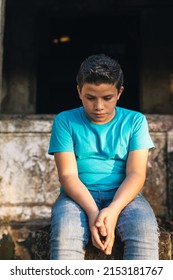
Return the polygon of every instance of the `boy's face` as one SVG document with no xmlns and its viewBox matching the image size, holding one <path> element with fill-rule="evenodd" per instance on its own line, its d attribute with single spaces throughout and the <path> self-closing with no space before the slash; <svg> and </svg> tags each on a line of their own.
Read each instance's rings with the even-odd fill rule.
<svg viewBox="0 0 173 280">
<path fill-rule="evenodd" d="M 78 85 L 77 88 L 78 92 L 81 100 L 86 114 L 89 119 L 94 123 L 99 124 L 103 124 L 108 122 L 112 120 L 115 115 L 115 107 L 120 96 L 124 88 L 122 86 L 119 91 L 119 93 L 115 85 L 109 84 L 102 84 L 98 85 L 87 83 L 85 83 L 82 88 L 81 91 Z"/>
</svg>

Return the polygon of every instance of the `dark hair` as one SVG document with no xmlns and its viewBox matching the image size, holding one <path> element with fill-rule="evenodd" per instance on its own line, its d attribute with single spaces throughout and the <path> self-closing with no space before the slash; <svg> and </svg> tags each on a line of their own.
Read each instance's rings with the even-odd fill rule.
<svg viewBox="0 0 173 280">
<path fill-rule="evenodd" d="M 119 63 L 115 60 L 104 54 L 95 54 L 97 55 L 92 55 L 85 59 L 82 63 L 78 71 L 76 78 L 77 83 L 79 86 L 81 90 L 85 82 L 86 83 L 90 83 L 100 85 L 98 84 L 104 83 L 111 84 L 115 84 L 119 92 L 120 88 L 123 84 L 123 72 Z"/>
</svg>

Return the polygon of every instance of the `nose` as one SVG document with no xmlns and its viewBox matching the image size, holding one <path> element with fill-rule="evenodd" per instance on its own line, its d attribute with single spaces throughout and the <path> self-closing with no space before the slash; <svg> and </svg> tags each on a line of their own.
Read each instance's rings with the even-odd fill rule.
<svg viewBox="0 0 173 280">
<path fill-rule="evenodd" d="M 99 100 L 99 99 L 95 101 L 94 106 L 95 110 L 100 111 L 101 111 L 105 108 L 104 107 L 102 100 Z"/>
</svg>

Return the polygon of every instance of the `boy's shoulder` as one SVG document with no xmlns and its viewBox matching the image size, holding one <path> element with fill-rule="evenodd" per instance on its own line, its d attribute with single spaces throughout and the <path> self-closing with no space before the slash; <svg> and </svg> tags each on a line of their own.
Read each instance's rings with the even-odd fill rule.
<svg viewBox="0 0 173 280">
<path fill-rule="evenodd" d="M 118 115 L 124 117 L 122 118 L 127 117 L 133 117 L 131 118 L 137 117 L 137 118 L 141 117 L 145 117 L 144 114 L 138 111 L 133 110 L 117 106 L 116 108 Z"/>
<path fill-rule="evenodd" d="M 82 107 L 78 107 L 76 108 L 75 108 L 63 111 L 59 113 L 55 116 L 55 119 L 67 119 L 65 118 L 69 119 L 79 117 L 80 113 L 81 115 Z"/>
</svg>

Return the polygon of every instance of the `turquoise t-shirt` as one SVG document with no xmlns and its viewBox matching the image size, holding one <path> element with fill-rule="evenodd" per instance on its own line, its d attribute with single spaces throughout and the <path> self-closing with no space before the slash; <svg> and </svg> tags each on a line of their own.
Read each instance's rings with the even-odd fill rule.
<svg viewBox="0 0 173 280">
<path fill-rule="evenodd" d="M 112 120 L 105 124 L 93 124 L 87 117 L 82 106 L 77 108 L 59 113 L 55 118 L 53 124 L 48 153 L 52 155 L 56 152 L 74 152 L 76 157 L 79 178 L 86 186 L 90 190 L 110 190 L 119 187 L 126 175 L 126 163 L 129 151 L 155 147 L 149 134 L 147 121 L 145 116 L 141 113 L 119 107 L 116 107 L 116 114 Z"/>
</svg>

